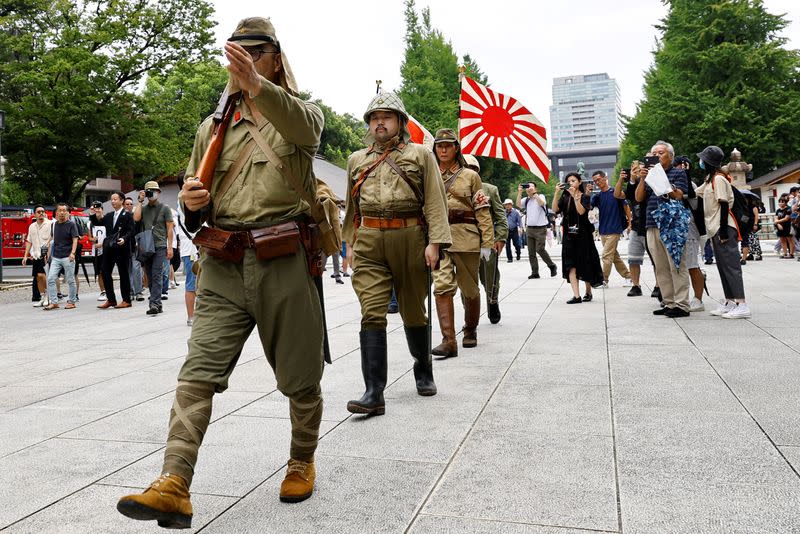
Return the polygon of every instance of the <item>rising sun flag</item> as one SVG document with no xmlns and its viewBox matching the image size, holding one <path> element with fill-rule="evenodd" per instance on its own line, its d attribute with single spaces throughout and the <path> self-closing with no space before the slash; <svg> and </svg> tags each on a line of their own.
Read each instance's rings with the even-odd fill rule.
<svg viewBox="0 0 800 534">
<path fill-rule="evenodd" d="M 504 159 L 520 165 L 547 182 L 550 174 L 550 162 L 545 149 L 547 136 L 545 127 L 532 113 L 514 98 L 494 91 L 465 76 L 461 84 L 459 132 L 462 152 L 475 155 Z"/>
</svg>

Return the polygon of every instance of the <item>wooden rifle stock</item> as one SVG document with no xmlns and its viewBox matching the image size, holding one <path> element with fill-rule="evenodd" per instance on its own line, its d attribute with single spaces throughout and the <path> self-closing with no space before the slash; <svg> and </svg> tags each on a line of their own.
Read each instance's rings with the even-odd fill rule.
<svg viewBox="0 0 800 534">
<path fill-rule="evenodd" d="M 218 106 L 214 116 L 214 124 L 210 142 L 196 170 L 195 176 L 199 179 L 204 189 L 211 191 L 213 183 L 214 173 L 217 162 L 222 150 L 224 138 L 234 110 L 237 101 L 241 93 L 239 91 L 229 96 L 226 90 L 222 95 Z"/>
</svg>

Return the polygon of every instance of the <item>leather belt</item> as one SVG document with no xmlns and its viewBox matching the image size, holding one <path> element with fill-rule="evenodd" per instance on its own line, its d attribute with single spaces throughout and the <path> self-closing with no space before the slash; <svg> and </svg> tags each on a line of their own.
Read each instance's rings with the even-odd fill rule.
<svg viewBox="0 0 800 534">
<path fill-rule="evenodd" d="M 422 224 L 422 220 L 418 217 L 398 218 L 389 218 L 379 217 L 363 216 L 361 219 L 361 225 L 365 227 L 384 230 L 389 229 L 400 229 L 408 227 L 417 226 Z"/>
<path fill-rule="evenodd" d="M 451 224 L 477 224 L 474 211 L 464 210 L 448 210 L 448 222 Z"/>
</svg>

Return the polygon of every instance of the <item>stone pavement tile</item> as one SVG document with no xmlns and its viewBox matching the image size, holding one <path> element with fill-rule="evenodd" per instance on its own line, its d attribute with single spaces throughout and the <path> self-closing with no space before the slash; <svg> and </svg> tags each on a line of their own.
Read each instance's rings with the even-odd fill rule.
<svg viewBox="0 0 800 534">
<path fill-rule="evenodd" d="M 785 311 L 769 313 L 760 312 L 757 308 L 753 311 L 752 317 L 748 321 L 758 326 L 764 328 L 797 328 L 797 319 L 794 313 L 790 312 L 793 308 L 786 307 Z M 798 302 L 797 297 L 793 302 Z"/>
<path fill-rule="evenodd" d="M 402 532 L 409 523 L 414 511 L 431 489 L 443 467 L 439 464 L 341 457 L 318 454 L 316 486 L 314 496 L 300 504 L 292 505 L 280 503 L 277 496 L 284 472 L 278 473 L 202 531 L 209 534 L 227 534 L 235 532 L 279 532 L 283 534 L 322 532 L 333 532 L 341 534 L 355 534 L 385 532 Z"/>
<path fill-rule="evenodd" d="M 156 365 L 159 360 L 145 359 L 126 359 L 106 358 L 59 371 L 50 373 L 27 382 L 30 386 L 60 386 L 78 388 L 101 382 L 108 379 L 124 375 L 134 371 L 141 370 Z"/>
<path fill-rule="evenodd" d="M 62 437 L 122 441 L 145 442 L 163 445 L 166 441 L 170 410 L 174 397 L 174 392 L 170 392 L 158 397 L 77 428 L 64 433 Z M 213 401 L 212 422 L 217 420 L 237 410 L 261 397 L 263 393 L 228 391 L 215 395 Z"/>
<path fill-rule="evenodd" d="M 90 532 L 109 534 L 119 534 L 152 533 L 159 530 L 155 521 L 135 521 L 122 516 L 116 509 L 116 501 L 124 494 L 138 492 L 138 490 L 95 484 L 63 499 L 7 529 L 6 532 L 20 534 L 37 534 L 45 532 L 53 532 L 54 525 L 58 525 L 58 534 L 84 534 Z M 228 507 L 236 502 L 236 498 L 198 494 L 193 492 L 191 496 L 193 507 L 192 528 L 181 531 L 188 533 L 196 532 Z"/>
<path fill-rule="evenodd" d="M 476 423 L 476 428 L 501 432 L 510 431 L 547 435 L 576 434 L 611 436 L 611 411 L 608 387 L 543 383 L 521 383 L 506 381 L 500 385 Z"/>
<path fill-rule="evenodd" d="M 765 327 L 763 328 L 768 334 L 792 347 L 796 351 L 800 352 L 800 331 L 795 323 L 792 327 Z"/>
<path fill-rule="evenodd" d="M 540 325 L 534 330 L 533 334 L 527 341 L 520 351 L 521 354 L 538 353 L 569 355 L 573 357 L 579 357 L 584 354 L 594 355 L 606 355 L 605 337 L 594 334 L 573 334 L 565 335 L 564 327 L 550 325 L 549 329 Z"/>
<path fill-rule="evenodd" d="M 191 491 L 208 494 L 241 497 L 265 480 L 288 461 L 290 438 L 290 423 L 288 419 L 277 419 L 246 417 L 230 415 L 211 424 L 205 436 L 200 452 Z M 103 484 L 117 485 L 143 488 L 160 474 L 163 460 L 163 452 L 159 451 L 102 480 Z M 328 432 L 333 425 L 323 421 L 320 430 L 321 434 Z"/>
<path fill-rule="evenodd" d="M 415 534 L 448 534 L 459 533 L 482 534 L 495 534 L 500 532 L 504 534 L 587 534 L 613 531 L 589 530 L 569 528 L 564 526 L 548 526 L 507 522 L 474 518 L 439 516 L 427 514 L 420 514 L 413 524 L 409 532 Z"/>
<path fill-rule="evenodd" d="M 678 325 L 676 321 L 661 317 L 656 317 L 657 323 L 646 329 L 633 327 L 629 324 L 609 324 L 607 331 L 609 343 L 620 345 L 667 345 L 673 347 L 679 347 L 690 346 L 691 342 Z M 657 331 L 659 335 L 649 335 L 648 332 Z"/>
<path fill-rule="evenodd" d="M 737 534 L 784 534 L 797 531 L 797 527 L 800 522 L 800 485 L 721 484 L 664 477 L 631 478 L 621 477 L 620 482 L 621 503 L 624 531 L 645 534 L 662 534 L 666 532 Z"/>
<path fill-rule="evenodd" d="M 30 406 L 17 409 L 7 413 L 0 413 L 0 457 L 18 451 L 87 423 L 100 419 L 111 412 L 106 411 L 86 410 L 67 408 L 52 408 L 37 406 Z"/>
<path fill-rule="evenodd" d="M 3 473 L 4 483 L 0 488 L 0 529 L 61 499 L 65 496 L 94 482 L 121 467 L 142 457 L 155 450 L 157 446 L 144 444 L 60 439 L 54 438 L 0 459 L 0 473 Z"/>
<path fill-rule="evenodd" d="M 175 376 L 151 371 L 137 371 L 95 384 L 49 399 L 41 401 L 36 405 L 55 407 L 71 407 L 87 409 L 117 411 L 159 396 L 175 388 Z"/>
<path fill-rule="evenodd" d="M 800 487 L 797 475 L 764 436 L 759 442 L 729 441 L 718 436 L 712 437 L 703 443 L 692 444 L 678 443 L 645 444 L 634 436 L 618 439 L 617 446 L 618 471 L 620 478 L 641 479 L 667 477 L 677 480 L 699 482 L 711 484 L 747 484 Z"/>
<path fill-rule="evenodd" d="M 0 413 L 7 412 L 23 407 L 38 403 L 47 399 L 56 398 L 60 395 L 73 391 L 76 388 L 63 386 L 59 387 L 53 386 L 44 386 L 12 385 L 8 386 L 0 387 Z"/>
<path fill-rule="evenodd" d="M 675 372 L 675 380 L 666 380 L 660 377 L 638 381 L 631 379 L 622 383 L 612 371 L 613 393 L 615 409 L 629 409 L 662 410 L 668 412 L 681 411 L 702 412 L 711 411 L 716 412 L 735 413 L 741 410 L 741 406 L 736 399 L 715 376 L 707 373 L 698 374 L 694 377 L 682 377 Z"/>
<path fill-rule="evenodd" d="M 53 353 L 44 358 L 40 358 L 33 354 L 28 354 L 14 363 L 6 362 L 4 358 L 0 358 L 0 386 L 11 385 L 17 385 L 21 382 L 28 382 L 40 377 L 46 376 L 55 372 L 67 370 L 101 360 L 106 359 L 108 355 L 94 353 L 84 350 L 64 353 Z"/>
<path fill-rule="evenodd" d="M 612 442 L 610 437 L 579 435 L 560 436 L 533 434 L 526 432 L 497 432 L 489 430 L 476 430 L 471 433 L 422 511 L 426 514 L 481 518 L 500 521 L 569 526 L 573 528 L 617 530 L 617 517 Z"/>
<path fill-rule="evenodd" d="M 800 472 L 800 445 L 795 446 L 787 445 L 779 445 L 779 448 L 789 462 L 797 472 Z"/>
<path fill-rule="evenodd" d="M 608 362 L 605 350 L 579 354 L 572 357 L 545 351 L 542 346 L 542 352 L 537 354 L 522 354 L 515 360 L 506 377 L 507 381 L 513 383 L 541 384 L 604 385 L 608 385 Z"/>
</svg>

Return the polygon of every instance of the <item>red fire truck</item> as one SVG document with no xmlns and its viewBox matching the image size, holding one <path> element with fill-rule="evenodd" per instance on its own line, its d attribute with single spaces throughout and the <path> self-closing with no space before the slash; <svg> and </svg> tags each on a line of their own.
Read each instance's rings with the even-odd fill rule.
<svg viewBox="0 0 800 534">
<path fill-rule="evenodd" d="M 2 237 L 2 255 L 3 261 L 12 260 L 12 262 L 21 261 L 24 255 L 25 245 L 28 229 L 34 218 L 32 209 L 27 207 L 10 207 L 3 207 L 2 220 L 2 227 L 0 233 Z M 79 242 L 82 256 L 91 256 L 92 250 L 92 245 L 89 239 L 89 213 L 81 209 L 73 209 L 70 213 L 77 225 L 81 236 Z M 53 209 L 46 209 L 47 218 L 52 219 Z"/>
</svg>

